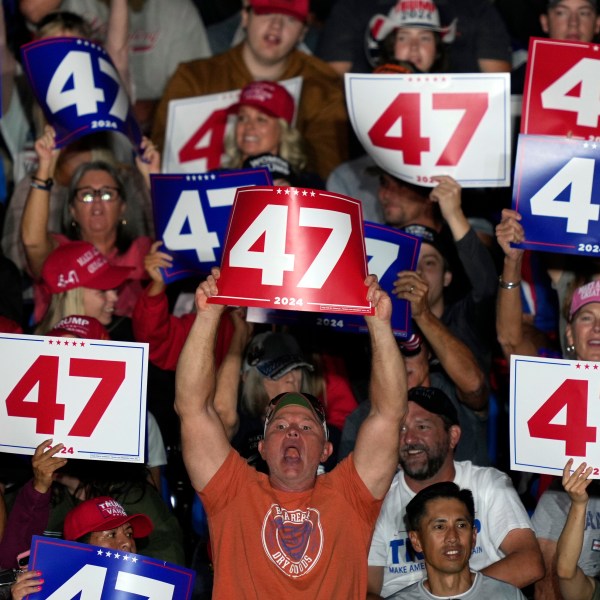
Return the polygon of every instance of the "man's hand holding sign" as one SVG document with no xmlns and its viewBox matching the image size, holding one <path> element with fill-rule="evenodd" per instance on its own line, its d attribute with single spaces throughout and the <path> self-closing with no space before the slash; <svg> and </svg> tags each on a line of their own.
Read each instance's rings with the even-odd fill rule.
<svg viewBox="0 0 600 600">
<path fill-rule="evenodd" d="M 281 187 L 256 187 L 238 189 L 233 207 L 224 249 L 219 293 L 212 301 L 220 303 L 308 311 L 372 314 L 372 307 L 361 292 L 360 285 L 366 275 L 366 263 L 361 206 L 359 201 L 343 196 L 316 190 Z"/>
</svg>

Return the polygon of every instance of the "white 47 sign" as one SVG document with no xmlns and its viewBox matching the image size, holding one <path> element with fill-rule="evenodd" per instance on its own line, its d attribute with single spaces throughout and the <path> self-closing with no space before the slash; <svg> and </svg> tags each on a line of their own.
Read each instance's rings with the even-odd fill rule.
<svg viewBox="0 0 600 600">
<path fill-rule="evenodd" d="M 576 464 L 585 461 L 594 468 L 593 476 L 600 479 L 600 407 L 598 400 L 600 393 L 600 364 L 587 361 L 572 361 L 513 356 L 511 362 L 510 428 L 511 436 L 511 469 L 556 475 L 561 473 L 568 458 L 574 458 Z"/>
<path fill-rule="evenodd" d="M 126 344 L 104 341 L 32 336 L 13 336 L 2 334 L 0 338 L 0 354 L 11 359 L 0 363 L 0 428 L 2 432 L 0 451 L 32 454 L 38 444 L 48 438 L 64 444 L 63 453 L 76 458 L 144 462 L 146 407 L 147 345 L 130 343 Z"/>
<path fill-rule="evenodd" d="M 431 176 L 446 174 L 453 176 L 465 187 L 494 186 L 510 185 L 509 163 L 510 157 L 510 91 L 507 73 L 485 77 L 480 74 L 459 75 L 453 74 L 369 75 L 348 74 L 346 78 L 346 97 L 351 120 L 358 137 L 367 151 L 384 170 L 407 181 L 426 186 L 436 185 Z"/>
</svg>

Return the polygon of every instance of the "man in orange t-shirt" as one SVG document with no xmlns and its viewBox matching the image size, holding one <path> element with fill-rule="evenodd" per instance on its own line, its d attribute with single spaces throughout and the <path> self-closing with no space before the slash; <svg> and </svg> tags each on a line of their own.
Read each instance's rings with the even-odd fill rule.
<svg viewBox="0 0 600 600">
<path fill-rule="evenodd" d="M 273 398 L 267 411 L 264 440 L 259 443 L 259 451 L 269 467 L 269 476 L 256 472 L 231 447 L 213 403 L 215 387 L 214 349 L 219 322 L 225 306 L 208 303 L 208 299 L 218 293 L 219 270 L 215 268 L 212 275 L 196 291 L 197 315 L 179 360 L 176 377 L 176 410 L 180 418 L 184 459 L 193 486 L 200 495 L 208 515 L 215 569 L 214 598 L 260 598 L 287 597 L 312 599 L 362 599 L 366 597 L 367 555 L 372 532 L 380 507 L 397 467 L 399 431 L 407 410 L 406 371 L 390 325 L 391 301 L 372 275 L 365 280 L 367 298 L 375 307 L 375 314 L 366 318 L 371 339 L 372 367 L 370 386 L 371 411 L 361 426 L 354 452 L 330 473 L 317 476 L 317 466 L 331 455 L 332 446 L 327 437 L 324 409 L 317 399 L 307 394 L 288 392 Z"/>
</svg>

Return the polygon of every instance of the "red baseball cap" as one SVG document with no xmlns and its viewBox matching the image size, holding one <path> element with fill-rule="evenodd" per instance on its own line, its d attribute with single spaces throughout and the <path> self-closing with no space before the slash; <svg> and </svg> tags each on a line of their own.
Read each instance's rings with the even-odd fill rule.
<svg viewBox="0 0 600 600">
<path fill-rule="evenodd" d="M 309 9 L 309 0 L 250 0 L 250 5 L 255 13 L 259 15 L 266 14 L 285 14 L 294 17 L 303 22 L 307 20 Z"/>
<path fill-rule="evenodd" d="M 59 321 L 46 335 L 49 336 L 61 337 L 65 335 L 72 335 L 78 338 L 104 340 L 109 340 L 110 337 L 105 327 L 95 318 L 82 315 L 71 315 Z"/>
<path fill-rule="evenodd" d="M 131 523 L 134 538 L 142 538 L 148 536 L 153 530 L 152 521 L 144 514 L 127 515 L 123 507 L 113 498 L 106 496 L 86 500 L 70 511 L 65 518 L 63 535 L 65 540 L 74 541 L 91 532 L 104 531 L 117 528 L 126 523 Z"/>
<path fill-rule="evenodd" d="M 295 106 L 294 99 L 290 93 L 281 85 L 275 82 L 267 81 L 255 81 L 245 86 L 241 91 L 239 101 L 229 108 L 229 113 L 235 113 L 242 106 L 251 106 L 275 118 L 282 118 L 290 125 L 293 119 Z"/>
<path fill-rule="evenodd" d="M 59 293 L 80 287 L 85 287 L 100 290 L 116 289 L 127 280 L 133 268 L 114 266 L 90 243 L 83 241 L 74 241 L 59 246 L 50 254 L 44 263 L 41 274 L 42 278 L 52 293 Z"/>
</svg>

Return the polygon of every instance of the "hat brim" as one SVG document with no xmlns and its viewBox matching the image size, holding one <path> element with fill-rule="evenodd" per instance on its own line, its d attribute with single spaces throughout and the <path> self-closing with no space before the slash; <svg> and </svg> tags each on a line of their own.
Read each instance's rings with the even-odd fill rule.
<svg viewBox="0 0 600 600">
<path fill-rule="evenodd" d="M 257 370 L 265 377 L 276 380 L 279 379 L 291 371 L 298 368 L 305 368 L 310 371 L 314 371 L 314 367 L 309 363 L 305 361 L 302 357 L 286 355 L 273 360 L 261 362 L 256 365 Z"/>
<path fill-rule="evenodd" d="M 129 278 L 134 268 L 110 265 L 109 267 L 91 278 L 82 285 L 82 287 L 106 291 L 107 290 L 116 289 L 122 285 Z"/>
<path fill-rule="evenodd" d="M 370 20 L 369 30 L 373 38 L 379 43 L 388 36 L 392 31 L 402 28 L 409 28 L 422 29 L 432 31 L 439 33 L 442 41 L 448 44 L 454 42 L 456 35 L 457 18 L 455 19 L 447 26 L 442 26 L 438 27 L 431 25 L 426 25 L 421 22 L 414 22 L 416 23 L 407 22 L 400 24 L 386 15 L 378 14 Z"/>
<path fill-rule="evenodd" d="M 94 531 L 104 531 L 117 528 L 128 523 L 132 526 L 133 533 L 133 537 L 137 539 L 147 537 L 153 530 L 153 524 L 149 517 L 144 514 L 135 514 L 130 516 L 126 516 L 116 517 L 103 522 L 101 529 L 95 529 L 89 532 L 85 532 L 78 536 L 78 537 Z"/>
</svg>

